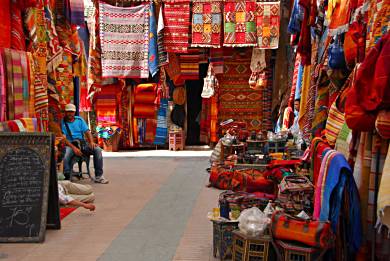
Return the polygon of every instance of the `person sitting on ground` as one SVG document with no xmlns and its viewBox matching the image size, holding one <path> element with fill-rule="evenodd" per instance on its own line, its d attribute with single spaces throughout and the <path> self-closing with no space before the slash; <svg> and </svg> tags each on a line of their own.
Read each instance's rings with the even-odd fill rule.
<svg viewBox="0 0 390 261">
<path fill-rule="evenodd" d="M 81 184 L 73 183 L 69 181 L 58 181 L 58 187 L 59 201 L 61 205 L 67 205 L 72 206 L 83 207 L 91 211 L 95 211 L 95 205 L 91 203 L 94 202 L 95 197 L 93 193 L 91 185 L 85 185 Z"/>
<path fill-rule="evenodd" d="M 65 142 L 65 154 L 63 159 L 64 169 L 64 175 L 66 179 L 70 179 L 70 174 L 72 170 L 71 160 L 74 155 L 81 156 L 83 155 L 81 148 L 76 146 L 72 142 L 79 140 L 85 142 L 84 136 L 86 136 L 88 141 L 87 145 L 93 156 L 93 160 L 95 172 L 95 183 L 107 184 L 109 182 L 103 175 L 103 162 L 102 149 L 95 143 L 91 133 L 85 121 L 80 116 L 75 116 L 76 108 L 74 104 L 67 104 L 65 107 L 65 116 L 61 122 L 61 126 L 62 132 L 66 137 Z"/>
</svg>

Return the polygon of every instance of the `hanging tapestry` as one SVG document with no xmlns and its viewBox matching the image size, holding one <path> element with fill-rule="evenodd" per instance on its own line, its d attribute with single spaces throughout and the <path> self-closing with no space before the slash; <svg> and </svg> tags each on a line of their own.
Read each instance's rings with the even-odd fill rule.
<svg viewBox="0 0 390 261">
<path fill-rule="evenodd" d="M 219 48 L 217 49 L 210 49 L 210 53 L 209 62 L 212 67 L 215 74 L 223 74 L 223 63 L 224 59 L 223 54 L 223 48 Z"/>
<path fill-rule="evenodd" d="M 6 84 L 5 63 L 4 51 L 2 50 L 0 50 L 0 122 L 2 122 L 6 120 L 6 112 L 7 105 L 6 107 L 7 101 Z"/>
<path fill-rule="evenodd" d="M 158 64 L 159 58 L 158 60 L 157 31 L 157 27 L 155 13 L 154 3 L 150 3 L 150 15 L 149 26 L 150 30 L 149 39 L 149 52 L 148 56 L 149 62 L 149 70 L 152 77 L 158 72 Z"/>
<path fill-rule="evenodd" d="M 100 2 L 99 6 L 100 36 L 102 52 L 101 62 L 102 64 L 102 77 L 138 78 L 149 78 L 148 56 L 149 34 L 149 4 L 143 4 L 133 7 L 116 7 Z"/>
<path fill-rule="evenodd" d="M 273 79 L 272 70 L 265 70 L 265 73 L 267 81 L 267 86 L 262 91 L 262 106 L 261 104 L 262 110 L 262 124 L 261 129 L 264 130 L 271 130 L 273 129 L 272 118 L 272 103 L 273 83 Z"/>
<path fill-rule="evenodd" d="M 220 48 L 221 40 L 221 34 L 222 12 L 222 1 L 200 0 L 196 0 L 193 2 L 192 13 L 193 11 L 192 22 L 192 46 L 197 47 L 209 47 Z"/>
<path fill-rule="evenodd" d="M 5 0 L 3 1 L 2 2 L 2 6 L 0 9 L 0 17 L 2 17 L 2 21 L 0 24 L 0 32 L 2 32 L 0 35 L 0 47 L 6 48 L 10 48 L 11 46 L 11 9 L 10 0 Z"/>
<path fill-rule="evenodd" d="M 189 45 L 189 38 L 190 16 L 190 0 L 179 0 L 177 1 L 168 1 L 164 3 L 163 15 L 164 21 L 164 43 L 167 52 L 186 53 Z"/>
<path fill-rule="evenodd" d="M 280 2 L 256 2 L 256 21 L 257 35 L 258 47 L 262 49 L 278 49 L 279 39 L 280 15 Z"/>
<path fill-rule="evenodd" d="M 115 85 L 105 85 L 103 86 L 99 86 L 101 87 L 101 91 L 97 94 L 96 101 L 96 113 L 98 124 L 100 124 L 104 122 L 109 123 L 116 124 L 117 120 L 117 102 L 116 95 L 118 91 L 119 91 L 121 86 Z"/>
<path fill-rule="evenodd" d="M 11 1 L 11 14 L 12 12 L 11 21 L 11 49 L 23 51 L 26 51 L 26 46 L 23 28 L 23 24 L 22 11 L 18 1 Z"/>
<path fill-rule="evenodd" d="M 199 78 L 199 69 L 200 55 L 200 50 L 198 49 L 189 49 L 187 54 L 180 54 L 179 58 L 180 68 L 180 79 L 183 80 L 198 80 Z"/>
<path fill-rule="evenodd" d="M 263 99 L 262 90 L 254 90 L 249 87 L 248 81 L 251 74 L 250 65 L 250 54 L 247 58 L 225 60 L 225 64 L 224 76 L 220 80 L 219 97 L 218 120 L 223 121 L 230 119 L 246 122 L 248 130 L 258 130 L 262 129 L 262 103 Z"/>
<path fill-rule="evenodd" d="M 161 145 L 166 144 L 168 131 L 167 128 L 167 121 L 168 103 L 168 99 L 165 98 L 160 100 L 160 107 L 157 114 L 157 124 L 156 133 L 154 141 L 154 144 L 159 145 Z"/>
<path fill-rule="evenodd" d="M 239 47 L 256 46 L 256 31 L 255 14 L 256 4 L 254 0 L 226 0 L 224 4 L 224 46 Z"/>
</svg>

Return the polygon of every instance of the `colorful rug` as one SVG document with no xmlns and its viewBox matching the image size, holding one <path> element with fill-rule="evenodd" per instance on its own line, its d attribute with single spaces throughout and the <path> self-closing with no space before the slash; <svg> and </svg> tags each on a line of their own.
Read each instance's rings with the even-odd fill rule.
<svg viewBox="0 0 390 261">
<path fill-rule="evenodd" d="M 60 210 L 60 219 L 62 220 L 78 208 L 68 207 L 61 207 Z"/>
<path fill-rule="evenodd" d="M 280 15 L 280 2 L 256 2 L 256 21 L 257 35 L 258 47 L 262 49 L 278 49 L 279 39 Z"/>
<path fill-rule="evenodd" d="M 224 46 L 239 47 L 256 46 L 257 43 L 256 38 L 256 31 L 255 14 L 256 4 L 254 0 L 226 0 L 224 3 Z"/>
<path fill-rule="evenodd" d="M 186 53 L 189 45 L 190 11 L 190 0 L 171 0 L 169 1 L 165 1 L 163 10 L 164 14 L 164 43 L 167 52 Z"/>
<path fill-rule="evenodd" d="M 254 90 L 249 87 L 248 81 L 251 74 L 250 65 L 250 55 L 249 58 L 245 58 L 230 60 L 225 60 L 225 68 L 224 75 L 220 80 L 219 97 L 218 120 L 223 121 L 231 118 L 238 121 L 245 121 L 249 130 L 258 130 L 262 129 L 262 102 L 263 97 L 262 90 Z"/>
<path fill-rule="evenodd" d="M 116 7 L 100 2 L 99 5 L 100 31 L 100 35 L 102 51 L 102 77 L 138 78 L 149 78 L 148 56 L 149 34 L 149 4 L 143 4 L 133 7 Z"/>
<path fill-rule="evenodd" d="M 220 48 L 221 42 L 221 34 L 222 12 L 222 0 L 217 1 L 205 0 L 195 0 L 193 2 L 192 13 L 193 11 L 192 22 L 192 46 L 197 47 L 211 47 Z"/>
<path fill-rule="evenodd" d="M 117 99 L 116 97 L 117 93 L 120 89 L 121 88 L 116 85 L 109 85 L 105 86 L 99 86 L 101 87 L 101 91 L 96 95 L 96 112 L 98 124 L 99 123 L 105 122 L 115 124 L 117 123 Z"/>
<path fill-rule="evenodd" d="M 158 19 L 157 32 L 157 36 L 158 56 L 158 66 L 160 67 L 165 65 L 168 64 L 168 54 L 166 50 L 166 47 L 164 43 L 164 27 L 163 10 L 162 6 L 160 6 L 159 11 Z"/>
<path fill-rule="evenodd" d="M 149 70 L 152 77 L 158 72 L 158 64 L 159 60 L 158 57 L 158 53 L 157 24 L 156 20 L 154 3 L 150 3 L 150 15 L 149 26 L 150 30 L 149 39 L 149 55 L 148 53 L 149 61 Z"/>
<path fill-rule="evenodd" d="M 180 54 L 179 58 L 180 68 L 180 80 L 198 80 L 199 78 L 199 68 L 200 54 L 200 50 L 198 49 L 188 49 L 188 53 L 186 54 Z"/>
</svg>

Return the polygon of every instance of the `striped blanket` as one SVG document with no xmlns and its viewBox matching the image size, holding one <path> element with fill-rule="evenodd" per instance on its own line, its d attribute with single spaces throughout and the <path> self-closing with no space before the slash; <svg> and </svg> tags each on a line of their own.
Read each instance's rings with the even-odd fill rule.
<svg viewBox="0 0 390 261">
<path fill-rule="evenodd" d="M 99 6 L 99 14 L 100 34 L 102 53 L 101 61 L 102 65 L 102 77 L 109 77 L 132 78 L 149 78 L 148 56 L 149 36 L 149 14 L 150 4 L 143 4 L 133 7 L 115 7 L 100 1 Z"/>
</svg>

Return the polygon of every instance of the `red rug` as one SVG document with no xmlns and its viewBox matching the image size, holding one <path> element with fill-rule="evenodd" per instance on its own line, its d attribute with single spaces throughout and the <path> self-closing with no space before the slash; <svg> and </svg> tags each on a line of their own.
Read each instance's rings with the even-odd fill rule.
<svg viewBox="0 0 390 261">
<path fill-rule="evenodd" d="M 60 208 L 60 219 L 62 220 L 71 213 L 78 208 L 66 207 L 64 208 Z"/>
<path fill-rule="evenodd" d="M 262 116 L 263 112 L 262 109 L 263 94 L 261 90 L 254 90 L 249 87 L 248 81 L 251 74 L 250 65 L 250 55 L 248 55 L 243 58 L 240 56 L 235 56 L 233 59 L 225 60 L 224 65 L 224 73 L 223 77 L 218 77 L 220 78 L 218 118 L 220 122 L 231 118 L 238 121 L 246 121 L 248 130 L 262 130 Z"/>
</svg>

